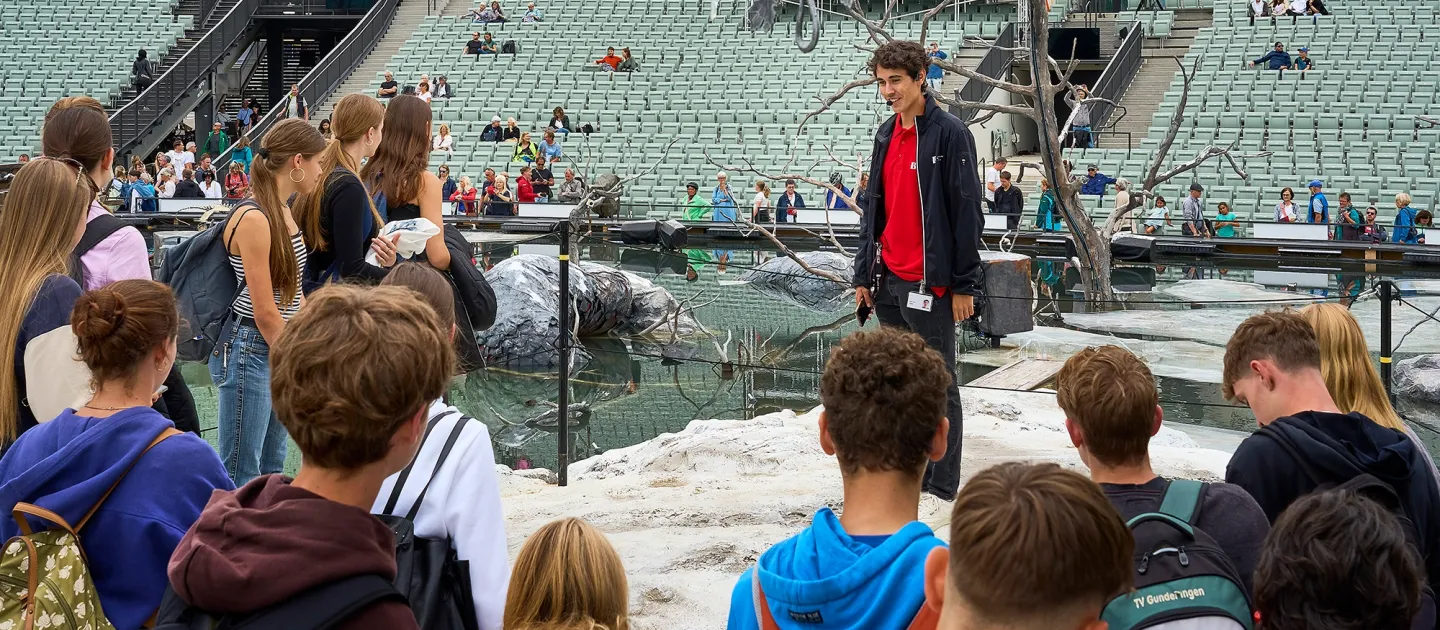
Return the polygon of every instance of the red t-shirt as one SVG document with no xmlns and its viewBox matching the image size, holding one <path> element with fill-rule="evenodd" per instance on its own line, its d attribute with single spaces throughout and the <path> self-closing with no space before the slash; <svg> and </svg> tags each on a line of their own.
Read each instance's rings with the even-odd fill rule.
<svg viewBox="0 0 1440 630">
<path fill-rule="evenodd" d="M 922 282 L 925 269 L 920 193 L 918 178 L 917 149 L 918 138 L 915 125 L 905 129 L 897 115 L 895 129 L 883 165 L 884 208 L 886 213 L 886 224 L 880 238 L 883 260 L 888 270 L 901 279 L 910 282 Z M 945 287 L 931 287 L 937 296 L 944 295 Z"/>
</svg>

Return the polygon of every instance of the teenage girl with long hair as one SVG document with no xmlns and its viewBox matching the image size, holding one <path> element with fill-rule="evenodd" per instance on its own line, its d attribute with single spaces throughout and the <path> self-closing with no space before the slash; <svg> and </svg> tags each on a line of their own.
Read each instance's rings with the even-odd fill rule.
<svg viewBox="0 0 1440 630">
<path fill-rule="evenodd" d="M 374 156 L 381 141 L 385 108 L 379 101 L 367 95 L 357 93 L 344 96 L 335 107 L 332 120 L 334 136 L 320 155 L 320 167 L 325 176 L 323 190 L 302 196 L 295 204 L 295 217 L 301 228 L 309 253 L 305 276 L 307 291 L 331 281 L 357 280 L 372 283 L 384 278 L 395 259 L 395 240 L 376 239 L 383 222 L 358 174 L 361 162 Z M 365 262 L 366 251 L 374 251 L 379 266 Z"/>
<path fill-rule="evenodd" d="M 1328 389 L 1338 408 L 1345 413 L 1357 412 L 1380 425 L 1403 433 L 1416 444 L 1428 463 L 1433 477 L 1440 483 L 1440 475 L 1430 454 L 1413 430 L 1403 421 L 1390 403 L 1379 375 L 1372 361 L 1364 335 L 1357 321 L 1345 306 L 1333 303 L 1316 303 L 1302 308 L 1299 313 L 1315 331 L 1320 348 L 1322 373 Z"/>
<path fill-rule="evenodd" d="M 67 273 L 70 254 L 84 232 L 88 208 L 95 195 L 95 184 L 77 161 L 41 157 L 30 161 L 14 176 L 0 216 L 0 287 L 4 287 L 5 299 L 0 299 L 0 347 L 13 348 L 13 357 L 0 362 L 0 446 L 7 448 L 18 436 L 42 420 L 51 420 L 67 407 L 80 403 L 88 392 L 89 375 L 74 358 L 74 337 L 69 328 L 70 313 L 82 289 Z"/>
<path fill-rule="evenodd" d="M 218 389 L 218 451 L 228 473 L 239 487 L 259 475 L 282 472 L 288 435 L 273 413 L 269 385 L 269 349 L 279 337 L 286 323 L 304 303 L 300 288 L 308 251 L 287 201 L 294 195 L 314 193 L 323 175 L 319 155 L 327 145 L 318 131 L 301 118 L 289 118 L 277 124 L 266 134 L 251 166 L 251 198 L 234 209 L 223 232 L 231 266 L 242 289 L 232 308 L 234 317 L 222 344 L 209 361 L 210 374 Z"/>
<path fill-rule="evenodd" d="M 115 161 L 112 132 L 104 107 L 95 99 L 85 95 L 59 99 L 47 113 L 42 131 L 42 149 L 45 156 L 78 162 L 98 188 L 105 185 L 107 172 Z M 132 279 L 150 280 L 152 276 L 148 249 L 145 238 L 135 227 L 125 226 L 115 230 L 79 255 L 79 264 L 70 270 L 70 276 L 78 282 L 83 290 L 93 290 L 121 280 Z M 193 398 L 179 369 L 173 367 L 165 381 L 166 391 L 155 409 L 176 423 L 178 429 L 195 432 L 201 430 Z M 117 222 L 96 197 L 90 201 L 87 211 L 87 230 L 102 235 L 107 223 Z"/>
<path fill-rule="evenodd" d="M 413 96 L 401 95 L 391 99 L 383 117 L 384 135 L 373 157 L 362 169 L 361 178 L 372 193 L 383 194 L 386 208 L 385 221 L 425 218 L 437 226 L 443 226 L 441 193 L 442 185 L 437 176 L 426 169 L 430 150 L 432 114 L 429 104 Z M 450 251 L 445 247 L 443 230 L 427 241 L 424 251 L 427 262 L 439 270 L 448 271 L 450 266 Z"/>
</svg>

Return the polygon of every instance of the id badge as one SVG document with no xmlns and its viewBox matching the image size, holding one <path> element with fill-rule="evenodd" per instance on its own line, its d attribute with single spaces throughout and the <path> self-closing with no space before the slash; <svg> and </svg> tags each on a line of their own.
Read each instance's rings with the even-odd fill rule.
<svg viewBox="0 0 1440 630">
<path fill-rule="evenodd" d="M 924 312 L 930 312 L 935 298 L 934 294 L 929 292 L 918 291 L 908 293 L 907 300 L 907 307 Z"/>
</svg>

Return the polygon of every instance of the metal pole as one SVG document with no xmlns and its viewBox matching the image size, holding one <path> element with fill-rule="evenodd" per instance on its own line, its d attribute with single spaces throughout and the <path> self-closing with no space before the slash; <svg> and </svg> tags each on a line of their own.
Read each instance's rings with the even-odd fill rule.
<svg viewBox="0 0 1440 630">
<path fill-rule="evenodd" d="M 571 298 L 569 278 L 569 268 L 570 250 L 569 238 L 570 224 L 568 220 L 562 220 L 559 224 L 560 247 L 559 254 L 559 328 L 558 349 L 560 366 L 559 371 L 558 411 L 559 423 L 558 454 L 558 484 L 563 487 L 568 484 L 569 443 L 568 390 L 568 383 L 570 364 L 570 332 Z"/>
<path fill-rule="evenodd" d="M 1379 289 L 1381 301 L 1380 308 L 1380 365 L 1381 375 L 1385 390 L 1392 403 L 1394 403 L 1394 396 L 1392 390 L 1392 325 L 1391 304 L 1394 286 L 1389 279 L 1381 279 Z"/>
</svg>

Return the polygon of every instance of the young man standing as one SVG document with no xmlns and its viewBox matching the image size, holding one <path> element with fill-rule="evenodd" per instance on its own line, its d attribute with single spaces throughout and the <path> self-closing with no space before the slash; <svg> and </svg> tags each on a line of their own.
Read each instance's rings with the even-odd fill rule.
<svg viewBox="0 0 1440 630">
<path fill-rule="evenodd" d="M 1123 348 L 1109 345 L 1084 349 L 1067 360 L 1057 376 L 1057 401 L 1066 415 L 1066 429 L 1093 481 L 1097 483 L 1125 521 L 1144 513 L 1158 511 L 1171 481 L 1153 473 L 1148 453 L 1149 440 L 1159 431 L 1163 419 L 1154 378 L 1145 363 Z M 1225 483 L 1209 483 L 1201 491 L 1198 508 L 1189 522 L 1213 538 L 1237 569 L 1248 592 L 1253 592 L 1251 577 L 1270 526 L 1264 512 L 1243 488 Z"/>
<path fill-rule="evenodd" d="M 927 86 L 932 93 L 939 93 L 944 77 L 944 70 L 938 65 L 932 62 L 927 68 L 926 80 Z M 933 59 L 942 60 L 948 59 L 948 55 L 940 49 L 938 42 L 931 41 L 928 56 Z"/>
<path fill-rule="evenodd" d="M 918 517 L 922 477 L 927 463 L 940 459 L 946 447 L 945 392 L 951 378 L 940 356 L 915 334 L 886 327 L 872 332 L 857 332 L 844 339 L 831 355 L 821 382 L 822 413 L 819 422 L 820 447 L 839 460 L 844 490 L 843 512 L 838 518 L 829 507 L 818 510 L 810 527 L 764 552 L 752 570 L 745 571 L 734 589 L 727 630 L 758 630 L 775 627 L 775 619 L 786 621 L 783 627 L 850 628 L 872 630 L 904 630 L 911 627 L 933 627 L 933 611 L 926 612 L 923 576 L 917 569 L 933 549 L 944 545 Z"/>
<path fill-rule="evenodd" d="M 1299 314 L 1286 311 L 1253 315 L 1239 325 L 1228 342 L 1223 362 L 1223 392 L 1226 398 L 1251 407 L 1260 428 L 1237 447 L 1226 469 L 1226 481 L 1246 489 L 1273 523 L 1293 501 L 1325 484 L 1341 484 L 1363 474 L 1372 475 L 1393 489 L 1420 537 L 1417 541 L 1433 587 L 1440 578 L 1440 493 L 1420 447 L 1403 433 L 1382 426 L 1358 413 L 1342 414 L 1329 392 L 1321 370 L 1320 352 L 1315 332 Z"/>
<path fill-rule="evenodd" d="M 923 47 L 917 42 L 893 41 L 879 46 L 867 64 L 895 115 L 878 129 L 871 162 L 868 211 L 861 218 L 861 239 L 853 273 L 858 307 L 873 308 L 881 324 L 916 332 L 941 355 L 952 376 L 947 393 L 947 416 L 951 428 L 944 458 L 927 469 L 923 489 L 946 502 L 954 498 L 960 475 L 962 416 L 957 382 L 954 378 L 956 324 L 974 315 L 974 298 L 981 290 L 980 238 L 982 226 L 981 191 L 973 136 L 962 121 L 945 111 L 926 90 L 923 80 L 928 58 Z"/>
<path fill-rule="evenodd" d="M 1001 185 L 1001 179 L 1000 174 L 1006 169 L 1007 161 L 1005 157 L 999 157 L 994 160 L 991 168 L 985 170 L 985 191 L 984 195 L 987 205 L 987 211 L 992 213 L 996 212 L 995 207 L 995 192 Z"/>
<path fill-rule="evenodd" d="M 1001 184 L 995 193 L 994 213 L 1006 215 L 1007 225 L 1007 231 L 1018 231 L 1024 204 L 1024 197 L 1020 190 L 1012 184 L 1012 176 L 1008 170 L 1000 172 Z"/>
<path fill-rule="evenodd" d="M 369 512 L 386 478 L 404 468 L 415 457 L 426 429 L 429 407 L 443 395 L 454 371 L 455 353 L 435 311 L 406 288 L 332 285 L 311 294 L 304 309 L 289 322 L 269 354 L 274 411 L 303 454 L 300 470 L 293 480 L 277 474 L 259 477 L 232 493 L 216 493 L 171 558 L 169 577 L 176 594 L 189 605 L 215 614 L 241 615 L 285 602 L 303 593 L 357 576 L 374 575 L 391 582 L 396 574 L 394 533 Z M 409 606 L 397 594 L 360 608 L 336 627 L 343 630 L 418 628 Z"/>
<path fill-rule="evenodd" d="M 202 148 L 202 152 L 210 156 L 219 156 L 230 147 L 230 140 L 227 134 L 223 131 L 223 127 L 222 123 L 217 121 L 212 124 L 212 129 L 207 136 Z"/>
<path fill-rule="evenodd" d="M 974 474 L 956 498 L 950 524 L 950 548 L 933 549 L 925 563 L 925 592 L 928 607 L 939 612 L 938 630 L 1104 630 L 1099 614 L 1112 599 L 1132 588 L 1134 571 L 1132 535 L 1095 483 L 1054 463 L 1030 464 L 1010 461 Z"/>
</svg>

